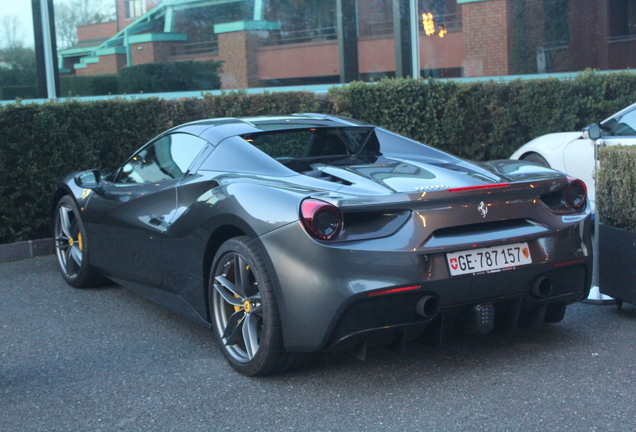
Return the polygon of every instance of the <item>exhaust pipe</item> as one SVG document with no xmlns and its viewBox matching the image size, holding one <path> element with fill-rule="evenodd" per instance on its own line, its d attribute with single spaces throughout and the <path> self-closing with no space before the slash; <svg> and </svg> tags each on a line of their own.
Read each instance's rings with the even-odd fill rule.
<svg viewBox="0 0 636 432">
<path fill-rule="evenodd" d="M 538 277 L 534 282 L 531 289 L 531 292 L 535 297 L 542 298 L 548 297 L 552 292 L 553 288 L 553 284 L 551 279 L 547 277 Z"/>
<path fill-rule="evenodd" d="M 429 320 L 434 319 L 438 314 L 440 310 L 439 299 L 433 296 L 425 296 L 420 299 L 417 303 L 415 309 L 417 314 Z"/>
</svg>

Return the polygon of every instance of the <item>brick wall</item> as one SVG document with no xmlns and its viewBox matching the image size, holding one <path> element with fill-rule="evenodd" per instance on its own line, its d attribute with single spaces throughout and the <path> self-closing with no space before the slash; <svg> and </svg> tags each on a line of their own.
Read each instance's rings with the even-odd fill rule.
<svg viewBox="0 0 636 432">
<path fill-rule="evenodd" d="M 509 74 L 509 32 L 510 26 L 508 0 L 489 0 L 462 4 L 463 32 L 466 56 L 463 62 L 464 76 L 484 76 L 505 75 Z"/>
<path fill-rule="evenodd" d="M 131 44 L 132 64 L 135 65 L 150 63 L 159 63 L 166 62 L 171 55 L 174 42 L 143 42 L 145 43 Z"/>
<path fill-rule="evenodd" d="M 117 32 L 117 24 L 114 20 L 110 22 L 108 22 L 77 27 L 77 35 L 78 41 L 90 40 L 97 39 L 101 39 L 109 37 L 113 35 Z"/>
<path fill-rule="evenodd" d="M 76 69 L 76 75 L 87 75 L 110 74 L 117 73 L 118 70 L 126 66 L 126 56 L 123 54 L 115 54 L 111 55 L 99 56 L 99 63 L 89 63 L 85 69 Z"/>
<path fill-rule="evenodd" d="M 258 70 L 257 52 L 259 45 L 258 35 L 253 32 L 241 31 L 222 33 L 218 35 L 219 51 L 219 56 L 224 62 L 221 75 L 222 89 L 232 89 L 254 87 L 258 85 Z"/>
</svg>

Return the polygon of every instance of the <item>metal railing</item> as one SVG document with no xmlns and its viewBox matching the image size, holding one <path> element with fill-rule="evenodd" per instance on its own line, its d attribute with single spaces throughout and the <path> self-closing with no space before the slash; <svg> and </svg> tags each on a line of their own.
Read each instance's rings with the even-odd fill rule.
<svg viewBox="0 0 636 432">
<path fill-rule="evenodd" d="M 393 35 L 393 21 L 385 21 L 383 22 L 359 23 L 359 37 L 380 36 L 386 36 Z"/>
<path fill-rule="evenodd" d="M 175 57 L 197 55 L 218 55 L 219 51 L 217 39 L 212 41 L 196 42 L 174 45 L 172 48 L 171 57 Z"/>
<path fill-rule="evenodd" d="M 325 27 L 318 29 L 311 29 L 295 31 L 279 31 L 271 32 L 269 37 L 265 43 L 267 46 L 278 45 L 293 44 L 311 42 L 331 40 L 337 39 L 337 27 Z"/>
<path fill-rule="evenodd" d="M 627 35 L 611 36 L 606 39 L 608 43 L 618 43 L 635 41 L 636 39 L 636 34 L 631 34 Z"/>
<path fill-rule="evenodd" d="M 338 39 L 336 26 L 317 29 L 311 29 L 292 31 L 279 31 L 271 32 L 269 37 L 264 45 L 270 46 L 311 42 Z M 393 36 L 393 21 L 365 23 L 359 24 L 359 37 L 386 36 Z M 441 25 L 447 33 L 462 32 L 462 16 L 460 12 L 453 14 L 439 15 L 434 17 L 435 28 L 438 33 Z M 421 35 L 425 33 L 423 26 L 420 22 L 419 30 Z"/>
<path fill-rule="evenodd" d="M 362 37 L 377 36 L 392 36 L 394 31 L 392 19 L 389 21 L 361 24 L 359 25 L 359 35 Z M 436 33 L 441 29 L 439 27 L 441 24 L 446 32 L 451 33 L 463 32 L 462 23 L 462 17 L 461 13 L 433 16 Z M 420 35 L 425 34 L 425 31 L 421 20 L 420 20 L 419 29 Z"/>
</svg>

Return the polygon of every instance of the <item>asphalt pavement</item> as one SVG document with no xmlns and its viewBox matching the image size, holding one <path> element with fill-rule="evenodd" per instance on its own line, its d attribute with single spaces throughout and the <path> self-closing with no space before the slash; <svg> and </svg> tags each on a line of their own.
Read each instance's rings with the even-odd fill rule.
<svg viewBox="0 0 636 432">
<path fill-rule="evenodd" d="M 613 306 L 578 304 L 571 306 L 561 324 L 546 324 L 537 329 L 520 329 L 510 338 L 492 335 L 464 337 L 444 341 L 441 347 L 432 348 L 410 343 L 404 356 L 388 348 L 373 348 L 364 363 L 345 353 L 317 353 L 304 368 L 273 377 L 249 378 L 240 375 L 227 365 L 210 332 L 116 285 L 83 291 L 69 287 L 59 275 L 53 255 L 0 264 L 0 431 L 377 431 L 636 431 L 636 347 L 636 306 L 626 304 L 620 312 Z"/>
</svg>

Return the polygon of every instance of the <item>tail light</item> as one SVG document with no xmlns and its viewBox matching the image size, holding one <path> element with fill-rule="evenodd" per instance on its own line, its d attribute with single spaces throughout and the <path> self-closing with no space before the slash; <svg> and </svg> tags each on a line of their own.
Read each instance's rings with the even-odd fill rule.
<svg viewBox="0 0 636 432">
<path fill-rule="evenodd" d="M 578 212 L 584 209 L 587 203 L 587 189 L 583 181 L 568 176 L 568 183 L 564 189 L 560 189 L 553 192 L 548 193 L 541 196 L 541 200 L 553 211 L 557 214 L 564 214 Z"/>
<path fill-rule="evenodd" d="M 338 208 L 326 202 L 313 199 L 306 199 L 301 203 L 300 212 L 300 219 L 306 231 L 313 237 L 319 240 L 330 240 L 336 237 L 340 232 L 342 228 L 342 216 Z"/>
<path fill-rule="evenodd" d="M 569 177 L 568 178 L 569 183 L 565 190 L 564 195 L 565 203 L 573 209 L 578 211 L 584 208 L 586 204 L 587 192 L 586 186 L 583 181 Z"/>
</svg>

